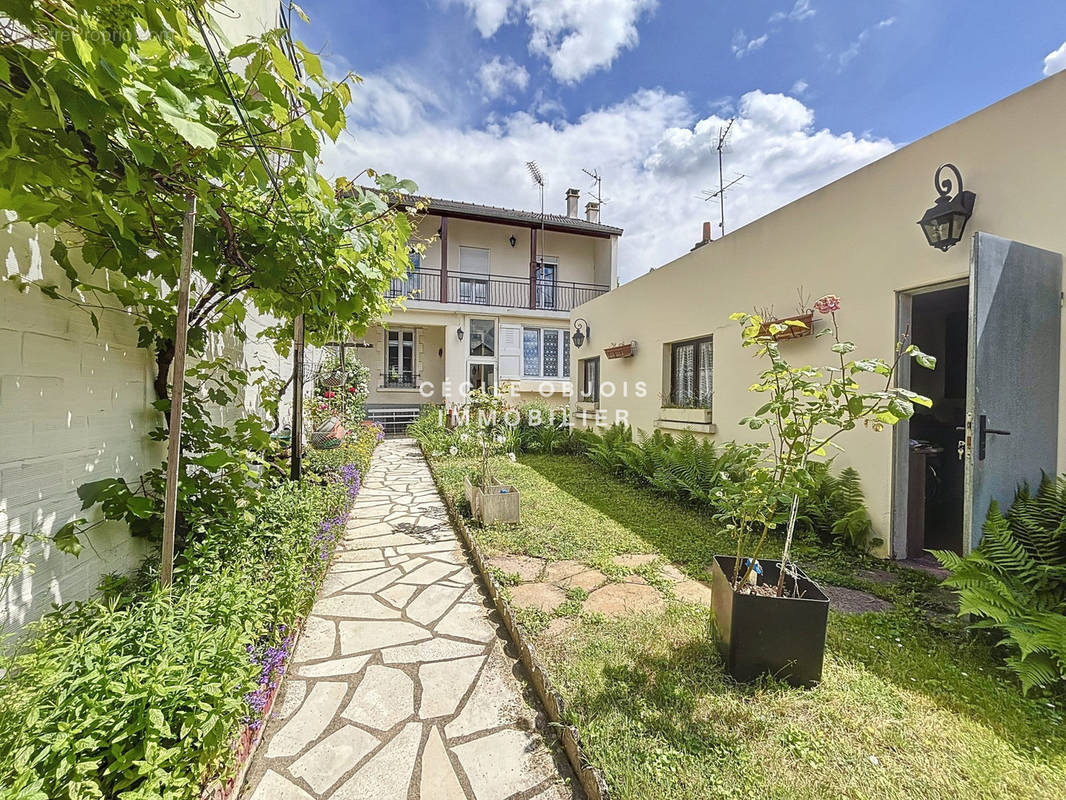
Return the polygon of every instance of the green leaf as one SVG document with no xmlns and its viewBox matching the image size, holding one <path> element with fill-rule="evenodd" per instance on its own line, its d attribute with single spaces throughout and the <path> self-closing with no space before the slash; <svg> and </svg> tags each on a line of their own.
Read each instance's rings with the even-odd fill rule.
<svg viewBox="0 0 1066 800">
<path fill-rule="evenodd" d="M 85 523 L 86 519 L 78 519 L 67 523 L 57 530 L 52 538 L 54 544 L 60 551 L 76 557 L 80 554 L 82 546 L 77 536 L 77 526 Z"/>
<path fill-rule="evenodd" d="M 87 509 L 98 502 L 101 495 L 113 488 L 120 485 L 124 487 L 127 485 L 123 479 L 107 478 L 80 485 L 77 490 L 77 495 L 82 501 L 82 510 Z"/>
<path fill-rule="evenodd" d="M 214 452 L 210 453 L 190 459 L 190 461 L 204 467 L 213 469 L 221 467 L 233 461 L 232 457 L 229 453 L 219 450 Z"/>
<path fill-rule="evenodd" d="M 155 509 L 155 504 L 150 498 L 138 495 L 132 495 L 127 499 L 126 506 L 128 512 L 136 517 L 144 519 L 151 517 Z"/>
</svg>

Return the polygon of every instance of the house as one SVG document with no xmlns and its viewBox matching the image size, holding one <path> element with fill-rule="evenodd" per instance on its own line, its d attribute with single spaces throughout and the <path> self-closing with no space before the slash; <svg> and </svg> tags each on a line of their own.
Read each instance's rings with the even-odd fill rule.
<svg viewBox="0 0 1066 800">
<path fill-rule="evenodd" d="M 434 198 L 404 198 L 424 209 L 415 240 L 426 244 L 424 253 L 412 252 L 413 268 L 407 278 L 393 281 L 391 293 L 401 306 L 356 344 L 355 355 L 370 369 L 369 415 L 393 431 L 401 431 L 425 405 L 459 401 L 473 388 L 503 387 L 520 401 L 540 397 L 556 405 L 566 404 L 570 392 L 569 317 L 572 309 L 608 292 L 617 281 L 617 242 L 623 230 L 600 223 L 598 202 L 586 203 L 584 217 L 580 213 L 580 192 L 567 190 L 565 215 L 544 214 Z"/>
<path fill-rule="evenodd" d="M 748 390 L 761 366 L 740 345 L 740 333 L 729 313 L 773 307 L 775 316 L 790 318 L 810 308 L 809 301 L 829 293 L 841 297 L 840 329 L 862 355 L 891 358 L 896 341 L 906 337 L 939 360 L 932 373 L 905 362 L 900 384 L 932 397 L 933 409 L 920 409 L 911 421 L 882 431 L 860 428 L 841 436 L 836 466 L 858 469 L 883 556 L 916 557 L 929 547 L 967 552 L 980 541 L 982 524 L 992 500 L 1009 504 L 1019 483 L 1066 469 L 1061 311 L 1066 169 L 1061 133 L 1066 129 L 1066 73 L 1060 73 L 905 147 L 758 220 L 580 306 L 572 312 L 573 326 L 591 331 L 582 347 L 571 349 L 572 369 L 582 390 L 571 401 L 580 424 L 606 424 L 621 414 L 638 430 L 690 431 L 717 441 L 753 441 L 760 437 L 738 423 L 761 403 Z M 951 181 L 949 196 L 964 188 L 947 164 L 954 164 L 976 201 L 960 242 L 944 250 L 931 246 L 916 221 L 935 203 L 944 178 Z M 792 363 L 826 365 L 827 342 L 809 336 L 780 343 Z M 638 343 L 631 358 L 606 358 L 609 343 Z M 814 314 L 814 331 L 831 323 Z M 799 288 L 810 296 L 796 308 Z"/>
</svg>

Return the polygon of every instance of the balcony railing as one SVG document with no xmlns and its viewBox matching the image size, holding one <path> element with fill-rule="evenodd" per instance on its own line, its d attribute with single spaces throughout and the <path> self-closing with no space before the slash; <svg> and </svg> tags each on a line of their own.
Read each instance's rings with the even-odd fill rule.
<svg viewBox="0 0 1066 800">
<path fill-rule="evenodd" d="M 559 281 L 537 281 L 533 279 L 448 271 L 446 281 L 442 281 L 441 270 L 420 269 L 411 273 L 407 279 L 393 279 L 387 296 L 393 298 L 406 296 L 409 303 L 442 302 L 499 307 L 567 311 L 607 292 L 610 288 L 605 285 Z"/>
<path fill-rule="evenodd" d="M 418 389 L 421 384 L 420 373 L 408 370 L 392 370 L 390 371 L 384 371 L 379 373 L 379 388 L 386 389 Z"/>
</svg>

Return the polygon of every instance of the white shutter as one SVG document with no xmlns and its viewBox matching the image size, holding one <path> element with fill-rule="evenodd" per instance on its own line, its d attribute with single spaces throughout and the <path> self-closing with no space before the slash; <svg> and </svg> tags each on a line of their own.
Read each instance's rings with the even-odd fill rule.
<svg viewBox="0 0 1066 800">
<path fill-rule="evenodd" d="M 522 325 L 501 324 L 499 342 L 499 379 L 504 380 L 511 380 L 520 379 L 522 375 Z"/>
</svg>

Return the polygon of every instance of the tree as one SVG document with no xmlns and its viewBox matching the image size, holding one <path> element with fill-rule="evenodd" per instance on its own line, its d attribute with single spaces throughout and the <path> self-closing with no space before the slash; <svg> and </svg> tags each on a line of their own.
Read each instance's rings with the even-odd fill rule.
<svg viewBox="0 0 1066 800">
<path fill-rule="evenodd" d="M 326 76 L 318 57 L 279 28 L 230 47 L 210 20 L 204 0 L 8 0 L 0 18 L 0 208 L 13 211 L 22 222 L 56 229 L 55 257 L 70 285 L 33 284 L 48 296 L 84 310 L 97 327 L 101 313 L 124 313 L 136 320 L 141 345 L 155 354 L 157 409 L 167 412 L 173 346 L 182 220 L 190 195 L 198 206 L 189 337 L 190 355 L 204 356 L 209 334 L 243 335 L 243 322 L 252 309 L 278 318 L 273 334 L 279 351 L 286 352 L 293 319 L 303 313 L 308 344 L 323 344 L 329 334 L 358 332 L 386 312 L 389 280 L 409 270 L 410 221 L 393 197 L 416 189 L 412 183 L 368 170 L 354 178 L 329 181 L 321 172 L 321 146 L 344 130 L 354 74 L 336 82 Z M 254 418 L 230 428 L 210 424 L 209 405 L 233 402 L 248 376 L 223 361 L 205 361 L 195 368 L 182 423 L 186 431 L 180 488 L 181 532 L 234 515 L 255 495 L 258 474 L 247 465 L 268 439 Z M 135 489 L 114 478 L 85 485 L 79 491 L 87 507 L 100 503 L 107 517 L 127 521 L 134 532 L 154 536 L 159 530 L 163 471 L 150 470 Z M 356 185 L 359 179 L 376 184 L 369 190 Z M 166 438 L 162 427 L 152 437 Z"/>
</svg>

